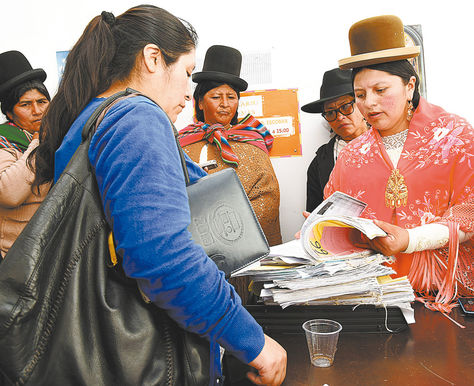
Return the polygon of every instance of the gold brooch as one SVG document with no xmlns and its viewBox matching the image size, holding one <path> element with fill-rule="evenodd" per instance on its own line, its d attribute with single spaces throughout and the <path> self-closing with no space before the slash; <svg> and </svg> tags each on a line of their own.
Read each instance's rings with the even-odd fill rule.
<svg viewBox="0 0 474 386">
<path fill-rule="evenodd" d="M 387 183 L 385 191 L 385 203 L 386 207 L 392 208 L 396 208 L 407 205 L 408 189 L 404 181 L 404 177 L 400 173 L 398 169 L 393 169 Z"/>
</svg>

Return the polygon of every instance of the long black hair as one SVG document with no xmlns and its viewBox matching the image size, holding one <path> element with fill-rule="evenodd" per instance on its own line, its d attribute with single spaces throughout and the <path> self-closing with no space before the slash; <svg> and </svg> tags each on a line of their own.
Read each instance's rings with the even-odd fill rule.
<svg viewBox="0 0 474 386">
<path fill-rule="evenodd" d="M 414 68 L 407 59 L 397 61 L 382 63 L 352 69 L 352 80 L 354 81 L 355 75 L 365 68 L 387 72 L 388 73 L 400 77 L 406 86 L 413 75 L 416 79 L 416 80 L 412 102 L 415 110 L 419 104 L 420 96 L 419 90 L 420 82 L 419 77 Z"/>
<path fill-rule="evenodd" d="M 225 84 L 232 88 L 237 94 L 238 99 L 240 99 L 240 90 L 235 86 L 229 83 L 220 82 L 216 81 L 209 80 L 205 80 L 198 83 L 193 94 L 196 119 L 201 122 L 204 122 L 204 114 L 203 110 L 199 108 L 199 101 L 204 97 L 206 93 L 213 89 Z M 234 125 L 238 123 L 238 108 L 235 114 L 230 123 L 230 124 Z"/>
<path fill-rule="evenodd" d="M 139 5 L 128 10 L 116 18 L 111 13 L 105 12 L 93 18 L 86 27 L 82 35 L 68 54 L 64 71 L 57 93 L 51 102 L 42 122 L 40 132 L 40 144 L 35 152 L 30 155 L 30 166 L 35 161 L 35 176 L 33 188 L 50 181 L 54 178 L 54 155 L 70 127 L 79 114 L 92 99 L 105 91 L 116 81 L 126 80 L 135 68 L 137 58 L 147 44 L 155 44 L 160 49 L 165 65 L 169 66 L 177 61 L 181 55 L 190 52 L 197 45 L 197 34 L 193 27 L 187 22 L 176 17 L 164 9 L 150 5 Z"/>
<path fill-rule="evenodd" d="M 51 100 L 50 95 L 46 87 L 41 81 L 37 80 L 31 80 L 20 84 L 12 88 L 5 97 L 0 100 L 2 114 L 7 115 L 7 113 L 12 113 L 14 107 L 25 93 L 31 90 L 36 90 L 46 97 L 49 102 Z"/>
</svg>

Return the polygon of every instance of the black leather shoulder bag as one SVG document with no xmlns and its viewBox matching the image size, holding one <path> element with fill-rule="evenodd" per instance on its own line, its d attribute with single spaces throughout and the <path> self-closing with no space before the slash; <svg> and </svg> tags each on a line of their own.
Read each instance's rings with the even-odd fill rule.
<svg viewBox="0 0 474 386">
<path fill-rule="evenodd" d="M 83 140 L 67 167 L 38 210 L 7 254 L 0 268 L 0 385 L 35 385 L 208 385 L 210 364 L 209 342 L 195 335 L 184 331 L 159 308 L 143 301 L 136 282 L 126 277 L 118 264 L 111 268 L 108 241 L 110 230 L 104 215 L 95 177 L 88 159 L 88 147 L 100 112 L 116 100 L 133 92 L 129 90 L 110 97 L 95 111 L 84 127 Z"/>
</svg>

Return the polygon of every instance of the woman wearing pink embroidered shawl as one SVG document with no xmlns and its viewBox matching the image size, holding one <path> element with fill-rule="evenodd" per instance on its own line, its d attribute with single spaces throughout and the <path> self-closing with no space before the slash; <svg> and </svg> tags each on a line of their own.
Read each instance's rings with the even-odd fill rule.
<svg viewBox="0 0 474 386">
<path fill-rule="evenodd" d="M 459 295 L 474 295 L 474 238 L 474 130 L 466 120 L 429 103 L 420 96 L 418 91 L 419 79 L 411 64 L 406 59 L 419 55 L 419 47 L 405 47 L 402 21 L 394 16 L 381 16 L 360 21 L 352 26 L 349 35 L 352 57 L 338 61 L 341 68 L 353 68 L 353 83 L 357 106 L 372 128 L 347 146 L 340 155 L 325 190 L 325 198 L 335 191 L 342 191 L 369 204 L 362 216 L 373 219 L 388 235 L 365 241 L 369 247 L 388 256 L 395 256 L 393 267 L 399 276 L 407 275 L 413 287 L 427 307 L 449 313 Z"/>
</svg>

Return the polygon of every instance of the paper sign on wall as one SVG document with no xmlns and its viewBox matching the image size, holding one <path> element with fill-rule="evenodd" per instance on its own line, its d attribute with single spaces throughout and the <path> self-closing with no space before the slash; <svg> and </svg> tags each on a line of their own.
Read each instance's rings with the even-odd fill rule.
<svg viewBox="0 0 474 386">
<path fill-rule="evenodd" d="M 293 117 L 289 116 L 285 116 L 283 117 L 259 118 L 260 122 L 265 125 L 270 132 L 274 138 L 281 137 L 289 137 L 295 134 L 295 128 L 293 124 Z"/>
<path fill-rule="evenodd" d="M 57 51 L 56 54 L 57 63 L 58 71 L 58 77 L 60 83 L 63 74 L 66 60 L 69 51 Z"/>
<path fill-rule="evenodd" d="M 300 134 L 299 109 L 297 94 L 297 89 L 287 89 L 279 90 L 270 90 L 246 91 L 240 93 L 239 114 L 239 119 L 248 114 L 252 115 L 268 128 L 274 139 L 273 146 L 269 153 L 270 157 L 298 156 L 302 156 Z"/>
<path fill-rule="evenodd" d="M 239 104 L 239 117 L 243 117 L 250 114 L 255 117 L 259 117 L 263 116 L 263 97 L 260 95 L 256 95 L 254 96 L 247 96 L 243 98 L 241 97 Z"/>
</svg>

